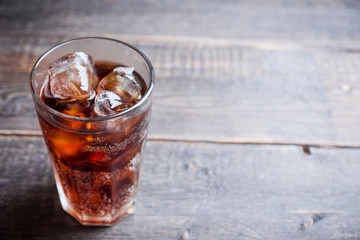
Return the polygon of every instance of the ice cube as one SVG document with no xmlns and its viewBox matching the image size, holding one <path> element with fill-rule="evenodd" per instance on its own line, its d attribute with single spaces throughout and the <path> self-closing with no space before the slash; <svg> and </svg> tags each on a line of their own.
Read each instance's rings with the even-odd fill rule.
<svg viewBox="0 0 360 240">
<path fill-rule="evenodd" d="M 128 108 L 129 107 L 128 105 L 117 93 L 109 91 L 104 91 L 100 92 L 96 95 L 95 100 L 94 107 L 91 115 L 92 117 L 101 116 L 105 116 L 119 112 L 124 110 Z"/>
<path fill-rule="evenodd" d="M 77 100 L 71 99 L 69 100 L 61 100 L 56 102 L 55 109 L 59 111 L 68 115 L 76 116 L 81 117 L 87 117 L 92 107 L 92 102 L 87 99 L 81 100 Z M 95 97 L 91 97 L 92 100 Z"/>
<path fill-rule="evenodd" d="M 117 67 L 110 73 L 103 78 L 99 83 L 97 89 L 96 89 L 98 93 L 104 91 L 110 91 L 114 92 L 122 98 L 127 104 L 131 106 L 140 100 L 142 96 L 141 93 L 141 86 L 139 82 L 136 78 L 133 73 L 134 71 L 134 67 Z"/>
<path fill-rule="evenodd" d="M 84 99 L 88 98 L 94 94 L 94 90 L 97 83 L 97 78 L 94 72 L 94 64 L 92 58 L 87 54 L 83 52 L 77 52 L 70 54 L 68 54 L 58 59 L 49 66 L 49 70 L 50 88 L 51 93 L 55 98 L 62 99 Z"/>
</svg>

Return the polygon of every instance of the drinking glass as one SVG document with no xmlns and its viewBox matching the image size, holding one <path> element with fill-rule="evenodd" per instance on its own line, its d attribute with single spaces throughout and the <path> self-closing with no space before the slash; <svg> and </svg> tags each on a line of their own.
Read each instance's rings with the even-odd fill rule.
<svg viewBox="0 0 360 240">
<path fill-rule="evenodd" d="M 149 123 L 151 113 L 152 95 L 155 79 L 154 70 L 150 61 L 140 50 L 124 42 L 112 39 L 96 37 L 89 37 L 70 40 L 57 45 L 43 54 L 35 64 L 31 72 L 30 81 L 30 87 L 39 121 L 51 161 L 60 201 L 63 209 L 84 225 L 111 225 L 128 215 L 135 212 L 138 187 Z M 64 55 L 80 51 L 90 55 L 95 62 L 111 62 L 127 66 L 135 67 L 135 71 L 139 74 L 146 84 L 146 92 L 139 102 L 127 110 L 111 115 L 99 117 L 81 117 L 66 115 L 51 108 L 45 104 L 41 97 L 45 82 L 47 78 L 49 65 Z"/>
</svg>

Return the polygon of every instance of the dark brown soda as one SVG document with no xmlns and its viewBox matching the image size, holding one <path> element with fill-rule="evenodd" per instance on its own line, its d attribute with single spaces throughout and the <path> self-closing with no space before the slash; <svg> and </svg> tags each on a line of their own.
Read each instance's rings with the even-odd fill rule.
<svg viewBox="0 0 360 240">
<path fill-rule="evenodd" d="M 95 123 L 85 123 L 69 119 L 62 123 L 68 127 L 66 128 L 51 124 L 39 114 L 39 120 L 50 154 L 57 184 L 62 186 L 62 191 L 58 188 L 61 201 L 65 201 L 69 212 L 80 221 L 90 225 L 109 225 L 128 214 L 126 210 L 132 203 L 131 199 L 135 198 L 138 182 L 138 177 L 141 160 L 141 150 L 145 142 L 149 117 L 149 110 L 124 121 L 120 120 L 115 121 L 116 127 L 108 131 L 99 131 Z M 51 97 L 45 86 L 41 97 L 46 104 L 58 111 L 65 113 L 72 112 L 71 106 L 80 107 L 80 114 L 76 113 L 72 116 L 89 117 L 93 106 L 94 99 L 89 99 L 59 104 L 59 100 Z M 99 80 L 121 64 L 106 62 L 95 62 L 95 71 Z M 142 87 L 142 97 L 146 92 L 146 84 L 139 74 L 135 72 L 135 76 Z M 111 222 L 104 222 L 100 220 L 106 216 L 111 217 Z"/>
</svg>

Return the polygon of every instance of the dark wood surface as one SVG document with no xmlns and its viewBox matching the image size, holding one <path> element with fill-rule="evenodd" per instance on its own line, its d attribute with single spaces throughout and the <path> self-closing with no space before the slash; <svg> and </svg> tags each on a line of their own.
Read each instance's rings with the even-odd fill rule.
<svg viewBox="0 0 360 240">
<path fill-rule="evenodd" d="M 40 1 L 2 0 L 0 4 L 0 239 L 327 239 L 360 239 L 360 161 L 360 24 L 360 1 L 346 0 L 204 1 L 113 1 Z M 37 58 L 46 50 L 61 41 L 82 36 L 101 36 L 114 38 L 128 42 L 143 50 L 155 67 L 157 81 L 142 184 L 137 213 L 110 228 L 83 227 L 61 209 L 44 143 L 40 131 L 28 86 L 29 73 Z"/>
<path fill-rule="evenodd" d="M 360 194 L 359 149 L 337 149 L 309 148 L 310 154 L 306 154 L 301 147 L 291 146 L 171 142 L 167 141 L 148 141 L 142 186 L 137 213 L 123 220 L 113 227 L 83 227 L 61 209 L 55 187 L 50 164 L 42 137 L 5 136 L 0 138 L 2 163 L 0 170 L 1 174 L 0 211 L 1 233 L 9 239 L 15 238 L 28 239 L 34 237 L 41 239 L 161 239 L 328 239 L 359 239 L 360 221 L 357 200 Z"/>
</svg>

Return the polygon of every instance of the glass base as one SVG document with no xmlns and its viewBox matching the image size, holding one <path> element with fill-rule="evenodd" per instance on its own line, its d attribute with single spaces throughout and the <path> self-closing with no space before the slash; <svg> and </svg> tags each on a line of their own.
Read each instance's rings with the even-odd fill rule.
<svg viewBox="0 0 360 240">
<path fill-rule="evenodd" d="M 95 215 L 89 215 L 85 213 L 82 213 L 74 209 L 69 202 L 64 192 L 61 184 L 57 178 L 57 174 L 55 174 L 55 179 L 58 192 L 60 200 L 63 210 L 70 214 L 73 217 L 80 223 L 87 226 L 113 226 L 117 222 L 126 217 L 135 213 L 136 209 L 136 199 L 134 198 L 127 204 L 122 207 L 122 208 L 114 210 L 111 214 L 105 214 L 101 216 Z"/>
<path fill-rule="evenodd" d="M 136 203 L 134 200 L 131 205 L 125 209 L 123 209 L 116 214 L 112 215 L 96 216 L 91 216 L 84 214 L 80 214 L 68 205 L 62 203 L 62 208 L 73 217 L 80 223 L 83 225 L 90 226 L 112 226 L 119 221 L 124 218 L 135 213 L 136 209 Z"/>
</svg>

